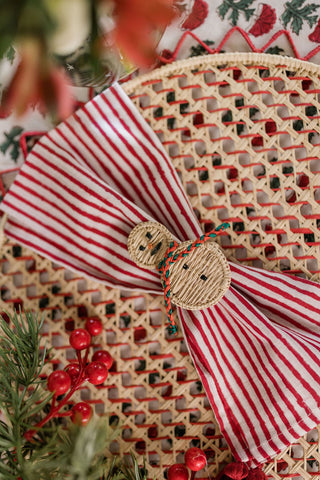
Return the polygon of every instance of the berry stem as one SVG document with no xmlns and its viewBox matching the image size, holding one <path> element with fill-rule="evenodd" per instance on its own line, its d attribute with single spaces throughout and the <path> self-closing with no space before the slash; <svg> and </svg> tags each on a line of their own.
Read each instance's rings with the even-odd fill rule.
<svg viewBox="0 0 320 480">
<path fill-rule="evenodd" d="M 66 412 L 64 412 L 59 414 L 59 417 L 67 417 L 72 415 L 72 411 L 70 410 Z"/>
<path fill-rule="evenodd" d="M 85 352 L 85 353 L 83 361 L 83 367 L 85 368 L 87 363 L 89 352 L 89 347 L 88 347 Z"/>
<path fill-rule="evenodd" d="M 76 353 L 78 361 L 80 366 L 82 366 L 82 361 L 81 352 L 80 350 L 76 350 Z"/>
<path fill-rule="evenodd" d="M 195 478 L 196 472 L 194 471 L 192 471 L 190 480 L 194 480 Z"/>
<path fill-rule="evenodd" d="M 59 411 L 65 405 L 74 393 L 88 378 L 84 375 L 84 372 L 86 365 L 89 352 L 89 347 L 87 347 L 85 355 L 83 360 L 80 352 L 78 349 L 76 352 L 80 367 L 80 370 L 77 379 L 67 395 L 55 406 L 56 399 L 56 395 L 53 396 L 50 410 L 46 417 L 36 424 L 34 428 L 27 431 L 23 436 L 29 441 L 31 441 L 33 437 L 39 429 L 51 419 L 57 416 L 62 417 L 71 415 L 71 412 L 66 412 L 59 415 Z"/>
</svg>

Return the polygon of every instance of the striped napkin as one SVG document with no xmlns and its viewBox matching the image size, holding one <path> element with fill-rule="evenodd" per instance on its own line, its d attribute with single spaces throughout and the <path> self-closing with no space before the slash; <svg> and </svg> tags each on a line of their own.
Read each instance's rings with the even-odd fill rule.
<svg viewBox="0 0 320 480">
<path fill-rule="evenodd" d="M 202 232 L 178 177 L 159 140 L 119 86 L 115 85 L 89 102 L 86 106 L 41 139 L 28 157 L 1 207 L 10 215 L 4 231 L 8 236 L 66 267 L 112 287 L 162 294 L 159 272 L 141 269 L 130 259 L 127 249 L 127 238 L 133 227 L 140 222 L 151 220 L 160 222 L 170 230 L 175 240 L 182 241 L 198 237 Z M 217 305 L 201 311 L 178 310 L 182 328 L 190 353 L 222 431 L 237 460 L 256 466 L 272 457 L 320 422 L 320 285 L 303 279 L 230 263 L 232 281 L 230 289 Z"/>
</svg>

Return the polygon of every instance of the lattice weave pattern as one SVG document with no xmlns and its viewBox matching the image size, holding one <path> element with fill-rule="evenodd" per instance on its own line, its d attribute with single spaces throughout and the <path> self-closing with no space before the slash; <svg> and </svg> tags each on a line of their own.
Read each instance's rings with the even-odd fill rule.
<svg viewBox="0 0 320 480">
<path fill-rule="evenodd" d="M 204 230 L 208 231 L 223 221 L 232 223 L 231 232 L 222 239 L 226 256 L 231 260 L 272 270 L 300 273 L 314 280 L 320 280 L 319 254 L 320 200 L 320 136 L 319 71 L 306 63 L 269 55 L 226 54 L 183 61 L 155 72 L 124 87 L 162 141 L 172 159 Z"/>
<path fill-rule="evenodd" d="M 125 88 L 145 117 L 157 131 L 177 170 L 205 233 L 224 222 L 231 224 L 222 246 L 229 259 L 270 269 L 297 272 L 316 280 L 320 279 L 319 255 L 320 197 L 319 130 L 318 71 L 300 62 L 282 58 L 286 66 L 280 66 L 268 57 L 238 55 L 237 59 L 222 55 L 218 57 L 200 58 L 170 66 L 128 83 Z M 55 350 L 54 368 L 65 366 L 74 353 L 68 348 L 69 333 L 75 327 L 83 326 L 87 317 L 97 316 L 103 320 L 104 332 L 95 340 L 97 348 L 107 348 L 116 360 L 111 373 L 103 388 L 85 385 L 79 393 L 80 398 L 91 403 L 99 414 L 108 414 L 123 425 L 121 437 L 112 446 L 113 451 L 123 455 L 132 450 L 140 455 L 144 454 L 153 467 L 149 477 L 163 478 L 164 468 L 177 461 L 182 461 L 184 451 L 191 446 L 199 446 L 206 450 L 210 468 L 198 477 L 215 476 L 222 465 L 231 460 L 230 452 L 221 435 L 182 339 L 168 337 L 165 306 L 162 298 L 110 289 L 71 273 L 25 248 L 7 241 L 2 249 L 1 272 L 1 310 L 12 310 L 19 307 L 42 310 L 46 317 L 46 338 Z M 320 432 L 319 428 L 298 441 L 266 466 L 265 471 L 277 480 L 292 477 L 320 480 Z"/>
<path fill-rule="evenodd" d="M 87 317 L 100 317 L 105 327 L 103 334 L 95 338 L 96 349 L 106 348 L 116 360 L 104 387 L 98 388 L 88 384 L 79 392 L 80 399 L 90 402 L 98 414 L 109 414 L 111 421 L 118 421 L 123 427 L 122 435 L 112 446 L 112 451 L 123 455 L 132 450 L 142 459 L 143 453 L 154 467 L 149 477 L 163 478 L 164 468 L 174 462 L 176 458 L 183 459 L 183 453 L 190 445 L 201 446 L 206 449 L 212 463 L 211 471 L 216 471 L 220 462 L 231 461 L 231 455 L 220 433 L 208 402 L 181 337 L 168 338 L 166 312 L 162 298 L 110 289 L 92 281 L 81 278 L 43 258 L 24 247 L 8 242 L 2 247 L 1 278 L 1 310 L 11 311 L 15 308 L 38 309 L 44 313 L 46 318 L 45 340 L 54 347 L 54 368 L 64 367 L 75 355 L 68 345 L 69 333 L 74 328 L 83 327 Z"/>
</svg>

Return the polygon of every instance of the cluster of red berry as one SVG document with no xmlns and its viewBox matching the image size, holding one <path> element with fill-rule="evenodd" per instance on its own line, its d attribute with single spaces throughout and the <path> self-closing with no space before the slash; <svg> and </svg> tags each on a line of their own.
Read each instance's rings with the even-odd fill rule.
<svg viewBox="0 0 320 480">
<path fill-rule="evenodd" d="M 185 464 L 180 463 L 170 466 L 168 470 L 167 475 L 168 480 L 189 480 L 189 474 L 188 467 L 191 471 L 191 480 L 195 479 L 195 472 L 199 471 L 205 467 L 207 463 L 206 455 L 200 448 L 192 447 L 186 451 L 185 456 Z"/>
<path fill-rule="evenodd" d="M 61 412 L 62 407 L 64 407 L 77 389 L 86 381 L 94 385 L 100 385 L 107 379 L 109 370 L 113 362 L 111 355 L 106 350 L 99 350 L 94 353 L 90 363 L 88 360 L 92 336 L 96 336 L 100 334 L 103 328 L 101 320 L 96 318 L 91 318 L 86 321 L 85 329 L 79 328 L 72 331 L 69 340 L 70 345 L 76 350 L 77 359 L 66 366 L 64 370 L 57 370 L 51 373 L 47 380 L 47 386 L 48 390 L 54 393 L 50 410 L 47 416 L 35 426 L 35 430 L 27 432 L 27 437 L 32 437 L 39 428 L 40 428 L 52 418 L 59 417 L 71 416 L 72 422 L 84 425 L 89 421 L 92 415 L 92 407 L 86 402 L 81 402 L 77 403 L 69 410 L 65 412 Z M 58 401 L 57 397 L 64 395 L 62 399 Z"/>
</svg>

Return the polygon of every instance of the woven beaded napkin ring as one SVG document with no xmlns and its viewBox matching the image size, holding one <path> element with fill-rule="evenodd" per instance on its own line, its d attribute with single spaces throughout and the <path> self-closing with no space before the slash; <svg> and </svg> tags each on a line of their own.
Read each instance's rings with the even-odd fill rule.
<svg viewBox="0 0 320 480">
<path fill-rule="evenodd" d="M 230 226 L 226 223 L 194 240 L 180 243 L 174 241 L 169 231 L 159 223 L 150 221 L 140 223 L 133 228 L 128 239 L 128 249 L 130 256 L 138 266 L 148 269 L 157 269 L 161 276 L 161 280 L 164 291 L 164 296 L 167 315 L 170 325 L 169 329 L 170 333 L 177 334 L 177 329 L 173 316 L 172 303 L 188 310 L 200 310 L 216 304 L 225 294 L 229 288 L 231 280 L 230 267 L 218 244 L 209 240 L 217 236 L 217 232 L 221 231 Z"/>
</svg>

